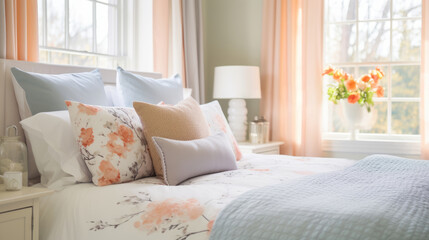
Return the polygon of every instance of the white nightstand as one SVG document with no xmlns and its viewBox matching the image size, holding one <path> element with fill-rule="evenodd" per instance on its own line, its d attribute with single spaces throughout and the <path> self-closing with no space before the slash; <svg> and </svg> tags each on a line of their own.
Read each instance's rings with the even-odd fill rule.
<svg viewBox="0 0 429 240">
<path fill-rule="evenodd" d="M 4 185 L 0 185 L 0 239 L 17 240 L 39 240 L 39 198 L 52 193 L 54 191 L 46 188 L 24 187 L 19 191 L 5 191 Z"/>
<path fill-rule="evenodd" d="M 262 144 L 252 144 L 249 142 L 239 142 L 238 145 L 240 150 L 243 154 L 246 153 L 266 154 L 279 154 L 279 147 L 285 143 L 281 142 L 270 142 Z"/>
</svg>

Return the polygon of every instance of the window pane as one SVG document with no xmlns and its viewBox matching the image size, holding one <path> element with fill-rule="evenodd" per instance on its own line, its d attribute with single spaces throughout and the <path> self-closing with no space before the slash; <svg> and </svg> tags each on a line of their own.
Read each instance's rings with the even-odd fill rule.
<svg viewBox="0 0 429 240">
<path fill-rule="evenodd" d="M 44 31 L 43 10 L 43 1 L 38 1 L 38 31 L 39 45 L 44 45 Z"/>
<path fill-rule="evenodd" d="M 325 62 L 330 63 L 349 62 L 353 62 L 356 50 L 356 24 L 329 24 L 327 31 L 327 37 L 325 43 Z"/>
<path fill-rule="evenodd" d="M 40 50 L 39 53 L 39 62 L 42 62 L 47 63 L 48 61 L 48 54 L 49 54 L 48 52 L 44 50 Z"/>
<path fill-rule="evenodd" d="M 51 47 L 64 48 L 65 46 L 65 5 L 64 0 L 47 0 L 47 46 Z"/>
<path fill-rule="evenodd" d="M 368 128 L 367 129 L 363 128 L 364 129 L 359 131 L 362 133 L 369 133 L 386 134 L 387 132 L 387 103 L 385 102 L 376 102 L 371 110 L 370 117 L 367 124 Z"/>
<path fill-rule="evenodd" d="M 101 68 L 105 68 L 112 69 L 116 68 L 118 65 L 117 60 L 115 58 L 107 57 L 98 57 L 98 62 L 97 66 Z"/>
<path fill-rule="evenodd" d="M 329 22 L 334 22 L 350 20 L 355 20 L 356 18 L 356 0 L 329 0 L 327 8 L 328 7 L 327 11 L 328 11 L 327 17 Z"/>
<path fill-rule="evenodd" d="M 53 52 L 50 52 L 50 62 L 52 63 L 64 65 L 68 65 L 70 64 L 69 57 L 70 59 L 70 55 L 69 54 Z"/>
<path fill-rule="evenodd" d="M 91 1 L 83 0 L 73 0 L 69 2 L 70 7 L 69 12 L 70 19 L 69 22 L 69 33 L 70 49 L 82 51 L 92 51 L 93 41 L 93 31 L 92 27 L 93 23 L 93 15 L 92 8 L 93 6 Z"/>
<path fill-rule="evenodd" d="M 390 18 L 390 0 L 376 0 L 378 1 L 370 0 L 359 0 L 359 20 L 378 19 L 385 19 Z"/>
<path fill-rule="evenodd" d="M 392 23 L 393 34 L 392 39 L 392 55 L 394 61 L 420 61 L 421 32 L 421 20 L 407 20 L 403 21 L 397 20 Z"/>
<path fill-rule="evenodd" d="M 114 55 L 116 54 L 116 47 L 117 29 L 116 25 L 117 19 L 117 8 L 113 7 L 102 4 L 97 3 L 96 9 L 97 13 L 96 12 L 97 20 L 97 52 L 102 53 Z"/>
<path fill-rule="evenodd" d="M 98 0 L 96 1 L 100 2 L 116 5 L 117 4 L 117 0 Z"/>
<path fill-rule="evenodd" d="M 84 66 L 93 67 L 97 66 L 96 59 L 96 57 L 94 56 L 88 56 L 76 55 L 72 55 L 72 65 L 77 65 Z"/>
<path fill-rule="evenodd" d="M 422 9 L 422 0 L 405 0 L 407 1 L 401 0 L 392 0 L 393 2 L 393 16 L 394 18 L 405 17 L 421 17 Z"/>
<path fill-rule="evenodd" d="M 361 62 L 370 61 L 385 61 L 389 59 L 390 47 L 390 25 L 389 21 L 378 21 L 376 22 L 365 22 L 359 23 L 359 59 Z"/>
<path fill-rule="evenodd" d="M 392 66 L 392 97 L 420 97 L 420 66 L 415 65 L 413 66 Z"/>
<path fill-rule="evenodd" d="M 397 134 L 419 134 L 419 103 L 411 102 L 392 102 L 392 133 Z"/>
</svg>

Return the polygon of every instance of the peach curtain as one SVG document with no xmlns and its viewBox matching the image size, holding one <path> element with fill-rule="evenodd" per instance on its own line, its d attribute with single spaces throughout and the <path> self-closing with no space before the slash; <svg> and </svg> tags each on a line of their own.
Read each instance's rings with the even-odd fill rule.
<svg viewBox="0 0 429 240">
<path fill-rule="evenodd" d="M 262 90 L 261 107 L 261 112 L 271 122 L 271 139 L 286 142 L 281 148 L 281 154 L 312 156 L 321 156 L 321 125 L 322 81 L 320 73 L 322 68 L 323 14 L 323 1 L 299 0 L 264 0 L 262 44 L 261 51 L 261 86 Z"/>
<path fill-rule="evenodd" d="M 423 5 L 422 18 L 423 16 L 422 25 L 422 45 L 421 56 L 422 60 L 421 67 L 421 93 L 420 91 L 421 99 L 420 109 L 421 115 L 420 127 L 421 129 L 421 159 L 429 159 L 429 1 L 423 1 Z"/>
<path fill-rule="evenodd" d="M 162 73 L 163 77 L 167 77 L 173 74 L 179 73 L 182 78 L 183 85 L 186 86 L 186 78 L 184 64 L 184 54 L 183 31 L 182 8 L 182 2 L 175 0 L 157 0 L 153 2 L 153 44 L 154 66 L 154 71 Z"/>
<path fill-rule="evenodd" d="M 2 9 L 0 12 L 0 27 L 1 25 L 0 34 L 0 58 L 28 61 L 38 61 L 38 29 L 37 0 L 0 0 L 0 5 Z"/>
</svg>

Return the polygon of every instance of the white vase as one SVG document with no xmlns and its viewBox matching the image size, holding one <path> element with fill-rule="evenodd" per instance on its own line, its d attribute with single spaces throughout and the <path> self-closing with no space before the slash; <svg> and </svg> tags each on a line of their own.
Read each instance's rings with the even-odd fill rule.
<svg viewBox="0 0 429 240">
<path fill-rule="evenodd" d="M 356 140 L 356 132 L 362 125 L 364 121 L 366 114 L 366 109 L 359 104 L 358 103 L 352 104 L 347 102 L 347 100 L 342 100 L 341 103 L 343 112 L 347 122 L 347 124 L 351 132 L 351 140 Z"/>
</svg>

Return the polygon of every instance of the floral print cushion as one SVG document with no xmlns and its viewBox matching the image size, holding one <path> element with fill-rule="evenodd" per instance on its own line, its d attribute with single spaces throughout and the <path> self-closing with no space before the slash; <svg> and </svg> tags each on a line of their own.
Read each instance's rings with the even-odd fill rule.
<svg viewBox="0 0 429 240">
<path fill-rule="evenodd" d="M 152 176 L 154 173 L 146 139 L 144 137 L 141 122 L 133 108 L 107 107 L 93 106 L 71 101 L 66 101 L 75 137 L 79 145 L 82 157 L 92 175 L 92 180 L 94 184 L 101 186 L 131 181 L 144 177 Z"/>
<path fill-rule="evenodd" d="M 218 132 L 224 132 L 229 139 L 235 155 L 237 161 L 242 158 L 242 154 L 238 146 L 237 142 L 227 121 L 225 117 L 218 101 L 213 101 L 211 102 L 200 106 L 200 107 L 207 122 L 209 126 L 210 130 L 210 135 L 214 135 Z"/>
</svg>

